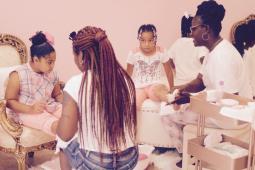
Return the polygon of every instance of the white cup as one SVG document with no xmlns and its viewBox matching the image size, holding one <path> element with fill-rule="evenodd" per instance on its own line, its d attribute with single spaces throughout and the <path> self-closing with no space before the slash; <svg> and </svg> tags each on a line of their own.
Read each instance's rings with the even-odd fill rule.
<svg viewBox="0 0 255 170">
<path fill-rule="evenodd" d="M 218 95 L 219 97 L 218 92 L 218 91 L 214 89 L 210 90 L 207 90 L 206 93 L 207 94 L 206 99 L 208 102 L 216 102 L 218 99 Z"/>
<path fill-rule="evenodd" d="M 248 107 L 255 108 L 255 102 L 248 102 Z"/>
</svg>

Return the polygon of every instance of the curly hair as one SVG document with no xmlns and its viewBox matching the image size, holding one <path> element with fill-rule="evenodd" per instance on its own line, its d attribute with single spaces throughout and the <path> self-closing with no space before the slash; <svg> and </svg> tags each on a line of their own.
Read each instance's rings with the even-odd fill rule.
<svg viewBox="0 0 255 170">
<path fill-rule="evenodd" d="M 222 28 L 221 22 L 223 19 L 225 15 L 225 7 L 224 9 L 223 5 L 219 5 L 216 1 L 212 0 L 208 0 L 210 1 L 203 1 L 197 8 L 196 16 L 200 16 L 204 24 L 209 25 L 212 30 L 215 36 L 218 36 Z"/>
</svg>

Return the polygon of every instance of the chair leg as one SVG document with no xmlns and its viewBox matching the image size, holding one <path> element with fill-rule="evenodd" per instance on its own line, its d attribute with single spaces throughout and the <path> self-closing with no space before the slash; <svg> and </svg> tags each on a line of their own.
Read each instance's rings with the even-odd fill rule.
<svg viewBox="0 0 255 170">
<path fill-rule="evenodd" d="M 24 153 L 17 153 L 19 154 L 15 154 L 15 159 L 17 160 L 18 166 L 18 170 L 26 170 L 26 166 L 25 162 L 26 154 Z"/>
</svg>

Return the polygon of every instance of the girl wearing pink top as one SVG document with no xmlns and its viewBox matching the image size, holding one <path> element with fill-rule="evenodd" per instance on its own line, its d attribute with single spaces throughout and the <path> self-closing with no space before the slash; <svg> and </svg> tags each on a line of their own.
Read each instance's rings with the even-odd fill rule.
<svg viewBox="0 0 255 170">
<path fill-rule="evenodd" d="M 9 75 L 9 79 L 6 91 L 5 98 L 7 102 L 7 106 L 10 110 L 10 112 L 16 113 L 20 122 L 25 125 L 34 128 L 42 130 L 49 134 L 54 135 L 56 134 L 56 129 L 59 119 L 61 115 L 62 107 L 60 103 L 58 103 L 62 101 L 62 93 L 60 88 L 59 81 L 57 74 L 53 70 L 56 59 L 56 54 L 54 49 L 51 44 L 50 37 L 41 32 L 39 32 L 30 39 L 32 42 L 32 46 L 30 47 L 31 57 L 31 61 L 19 67 Z"/>
</svg>

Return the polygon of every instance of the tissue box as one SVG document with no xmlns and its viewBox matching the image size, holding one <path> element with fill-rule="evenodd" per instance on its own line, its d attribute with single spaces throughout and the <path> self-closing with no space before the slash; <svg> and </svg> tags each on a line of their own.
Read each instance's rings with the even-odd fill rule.
<svg viewBox="0 0 255 170">
<path fill-rule="evenodd" d="M 188 142 L 188 154 L 193 156 L 199 160 L 201 160 L 203 166 L 203 162 L 204 162 L 208 163 L 210 167 L 212 167 L 216 169 L 225 170 L 239 170 L 243 169 L 247 167 L 248 155 L 233 159 L 229 156 L 225 155 L 215 152 L 212 150 L 204 147 L 203 145 L 204 139 L 206 136 L 203 136 L 192 139 L 191 138 Z M 237 145 L 248 150 L 249 146 L 248 144 L 234 138 L 224 135 L 223 136 L 223 142 L 230 142 L 235 145 Z"/>
<path fill-rule="evenodd" d="M 191 96 L 190 99 L 190 110 L 191 110 L 196 113 L 203 114 L 205 114 L 206 117 L 210 117 L 216 119 L 216 120 L 220 120 L 226 124 L 224 125 L 238 125 L 236 126 L 246 123 L 241 121 L 232 119 L 224 116 L 219 113 L 222 107 L 219 103 L 213 103 L 206 100 L 206 92 L 203 92 L 199 94 L 194 96 Z M 222 99 L 233 99 L 238 101 L 240 105 L 248 105 L 246 104 L 252 100 L 240 96 L 228 93 L 223 93 L 223 95 Z"/>
</svg>

